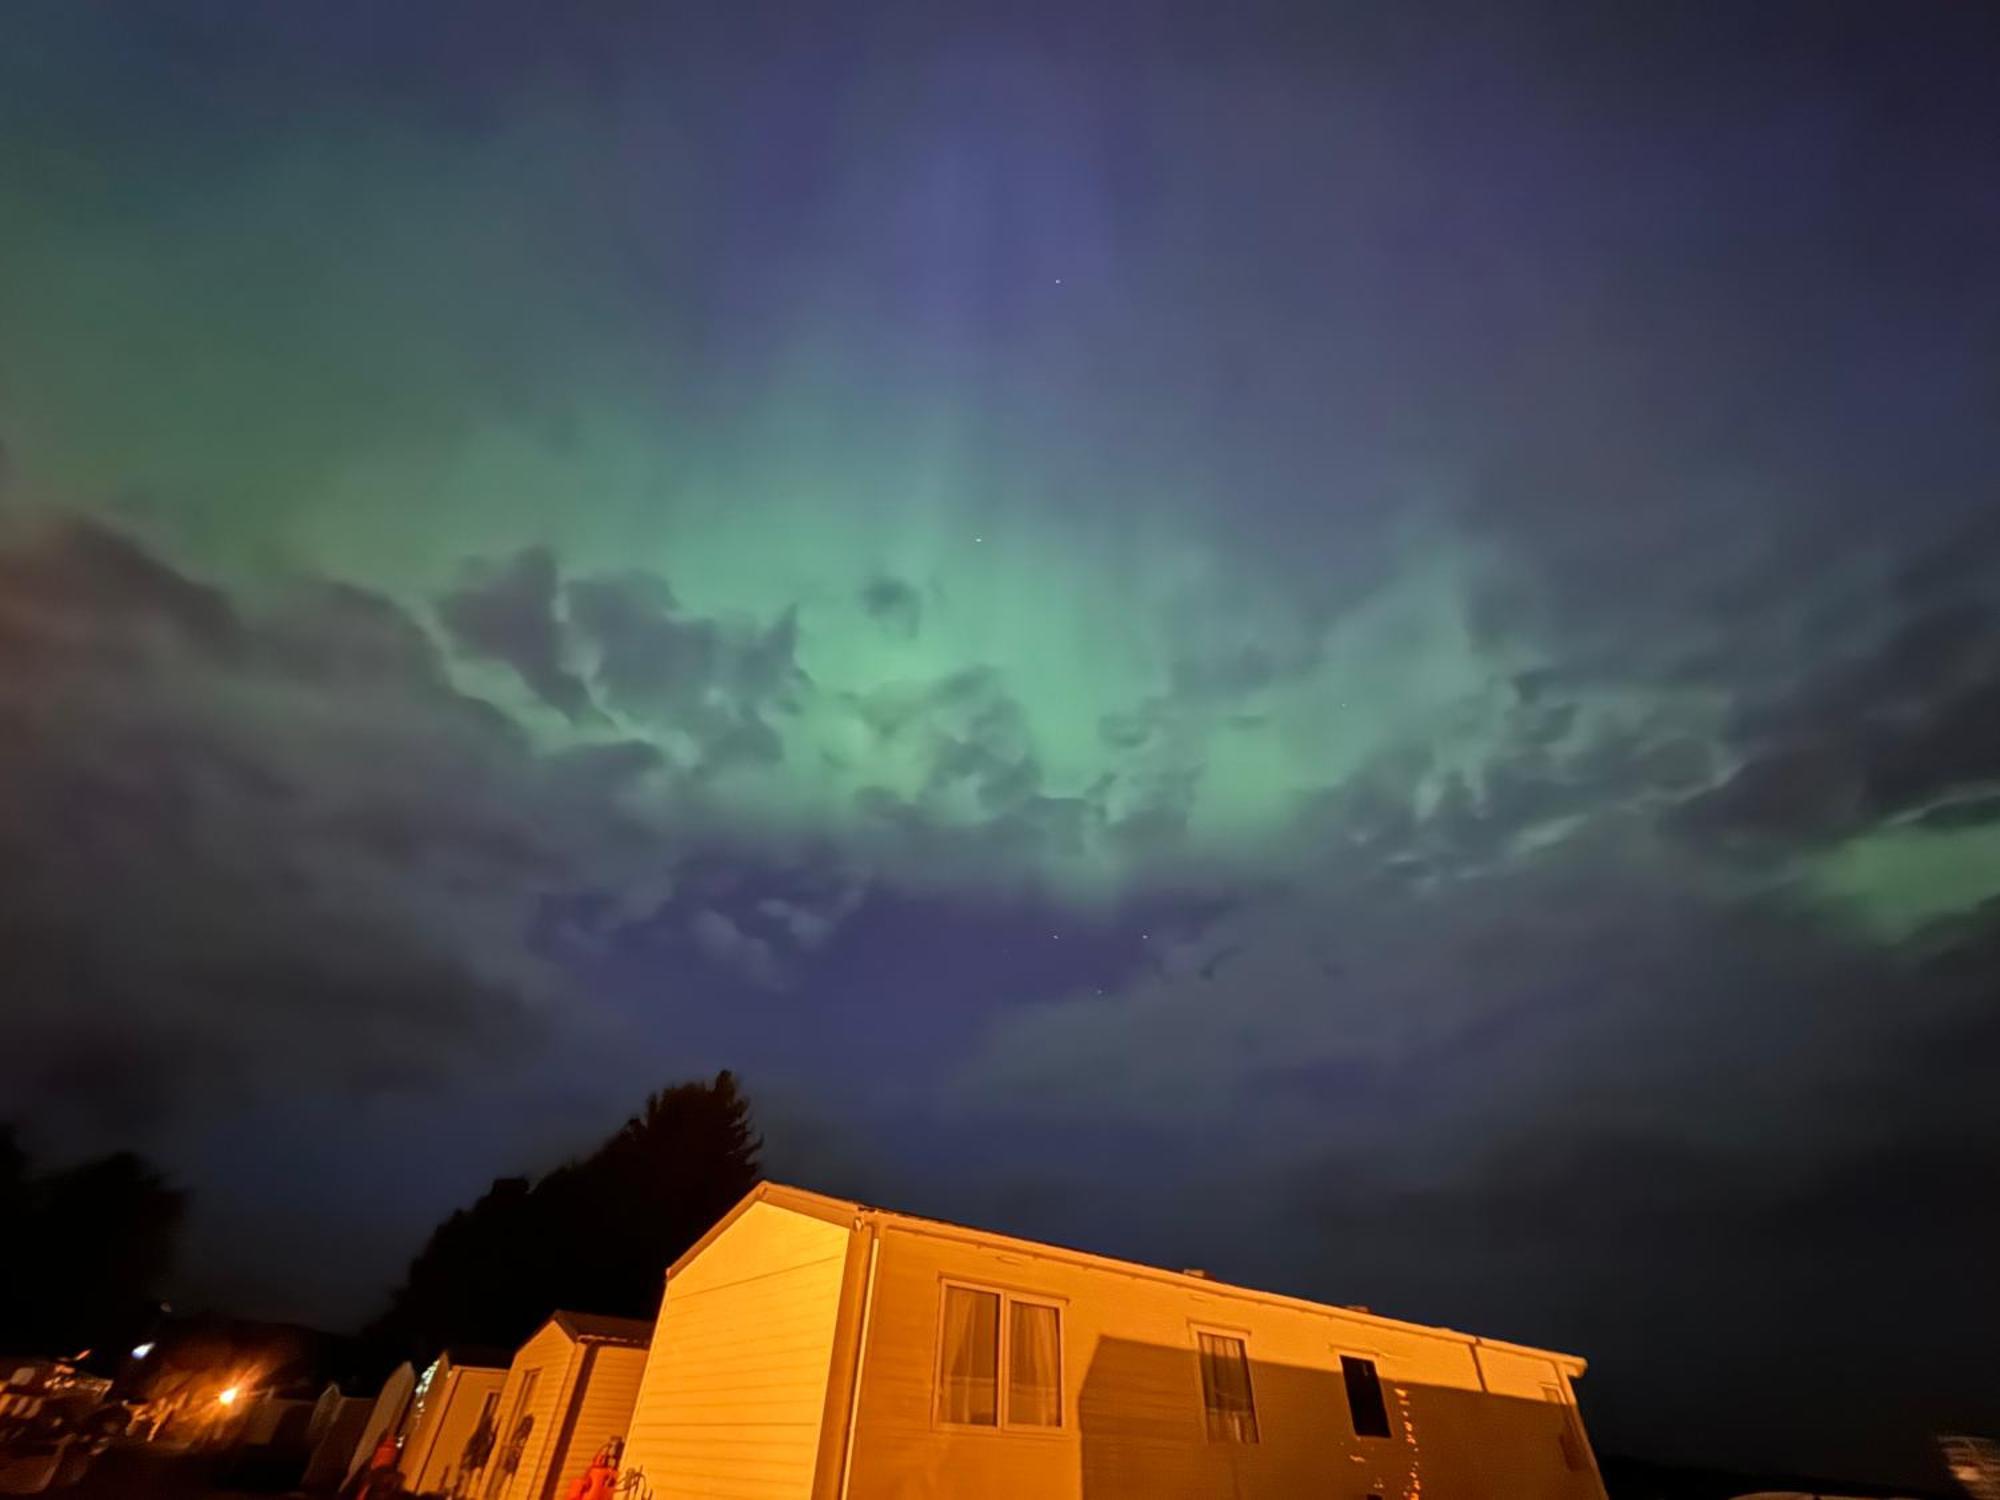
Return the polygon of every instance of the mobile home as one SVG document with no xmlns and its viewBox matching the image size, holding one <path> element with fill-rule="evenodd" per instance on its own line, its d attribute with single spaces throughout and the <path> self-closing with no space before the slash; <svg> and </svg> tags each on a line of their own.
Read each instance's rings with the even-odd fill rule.
<svg viewBox="0 0 2000 1500">
<path fill-rule="evenodd" d="M 447 1348 L 417 1380 L 399 1465 L 406 1489 L 413 1494 L 455 1496 L 461 1493 L 467 1442 L 483 1422 L 497 1433 L 499 1400 L 508 1372 L 503 1353 L 497 1359 L 468 1350 Z"/>
<path fill-rule="evenodd" d="M 397 1366 L 385 1380 L 371 1407 L 346 1464 L 345 1480 L 350 1480 L 371 1462 L 384 1437 L 400 1431 L 409 1406 L 416 1379 L 412 1366 L 406 1362 Z"/>
<path fill-rule="evenodd" d="M 309 1493 L 331 1492 L 339 1488 L 349 1471 L 350 1460 L 373 1410 L 373 1398 L 343 1396 L 336 1385 L 328 1385 L 317 1402 L 307 1431 L 311 1451 L 300 1486 Z"/>
<path fill-rule="evenodd" d="M 1220 1283 L 1198 1273 L 1168 1271 L 762 1184 L 668 1270 L 660 1320 L 631 1419 L 622 1483 L 643 1500 L 698 1496 L 855 1500 L 932 1496 L 987 1500 L 1320 1496 L 1333 1500 L 1605 1500 L 1574 1400 L 1582 1359 Z"/>
<path fill-rule="evenodd" d="M 552 1500 L 587 1469 L 593 1456 L 609 1438 L 624 1436 L 653 1334 L 652 1323 L 559 1310 L 516 1353 L 499 1396 L 497 1439 L 485 1470 L 464 1493 L 480 1500 Z"/>
</svg>

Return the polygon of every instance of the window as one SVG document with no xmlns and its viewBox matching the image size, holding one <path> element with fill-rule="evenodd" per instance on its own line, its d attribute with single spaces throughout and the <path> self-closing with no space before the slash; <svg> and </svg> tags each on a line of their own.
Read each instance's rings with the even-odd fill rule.
<svg viewBox="0 0 2000 1500">
<path fill-rule="evenodd" d="M 1000 1298 L 997 1294 L 948 1285 L 945 1290 L 940 1389 L 940 1416 L 946 1422 L 985 1426 L 997 1426 L 998 1332 Z"/>
<path fill-rule="evenodd" d="M 1241 1337 L 1198 1331 L 1199 1356 L 1208 1438 L 1213 1441 L 1258 1442 L 1258 1430 L 1245 1343 Z"/>
<path fill-rule="evenodd" d="M 1062 1417 L 1061 1319 L 1059 1307 L 977 1288 L 946 1284 L 940 1334 L 938 1417 L 942 1422 L 979 1427 L 1061 1427 Z M 1005 1406 L 1003 1414 L 1000 1398 L 1004 1384 Z"/>
<path fill-rule="evenodd" d="M 1007 1421 L 1014 1425 L 1056 1427 L 1061 1425 L 1060 1314 L 1053 1305 L 1009 1300 Z"/>
<path fill-rule="evenodd" d="M 1389 1420 L 1376 1366 L 1371 1359 L 1342 1355 L 1341 1362 L 1344 1384 L 1354 1432 L 1357 1437 L 1388 1438 L 1391 1434 Z"/>
</svg>

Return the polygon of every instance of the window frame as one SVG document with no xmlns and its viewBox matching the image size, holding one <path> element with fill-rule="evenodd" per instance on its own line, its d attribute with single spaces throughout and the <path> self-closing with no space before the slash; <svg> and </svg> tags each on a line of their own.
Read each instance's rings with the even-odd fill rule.
<svg viewBox="0 0 2000 1500">
<path fill-rule="evenodd" d="M 1342 1378 L 1343 1403 L 1349 1420 L 1349 1435 L 1358 1442 L 1390 1442 L 1396 1439 L 1396 1423 L 1387 1398 L 1387 1384 L 1382 1371 L 1381 1351 L 1353 1346 L 1334 1345 L 1333 1350 Z M 1346 1379 L 1346 1364 L 1348 1360 L 1363 1361 L 1371 1367 L 1388 1432 L 1380 1433 L 1360 1433 Z"/>
<path fill-rule="evenodd" d="M 1068 1366 L 1066 1346 L 1068 1300 L 1055 1295 L 950 1275 L 940 1275 L 934 1330 L 933 1386 L 931 1404 L 931 1429 L 958 1434 L 1066 1437 L 1071 1431 L 1070 1395 L 1066 1385 Z M 996 1423 L 988 1424 L 955 1421 L 944 1415 L 945 1321 L 950 1291 L 954 1290 L 997 1297 L 999 1334 L 996 1341 Z M 1016 1303 L 1052 1309 L 1057 1319 L 1056 1359 L 1057 1422 L 1053 1424 L 1017 1422 L 1010 1419 L 1009 1382 L 1012 1366 L 1012 1308 Z"/>
<path fill-rule="evenodd" d="M 1189 1320 L 1190 1344 L 1194 1352 L 1197 1394 L 1202 1417 L 1204 1444 L 1243 1447 L 1262 1446 L 1263 1423 L 1256 1394 L 1250 1331 L 1240 1326 Z M 1202 1335 L 1235 1340 L 1242 1350 L 1244 1378 L 1249 1400 L 1248 1413 L 1256 1435 L 1250 1438 L 1213 1436 L 1209 1432 L 1209 1408 L 1207 1382 L 1202 1371 Z"/>
</svg>

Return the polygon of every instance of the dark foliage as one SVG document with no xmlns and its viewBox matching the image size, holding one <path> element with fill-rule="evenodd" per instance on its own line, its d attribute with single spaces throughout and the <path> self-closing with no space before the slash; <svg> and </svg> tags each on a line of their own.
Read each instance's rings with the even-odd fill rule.
<svg viewBox="0 0 2000 1500">
<path fill-rule="evenodd" d="M 422 1359 L 451 1343 L 484 1343 L 512 1349 L 558 1307 L 649 1319 L 657 1313 L 664 1269 L 757 1181 L 760 1143 L 733 1075 L 724 1070 L 712 1083 L 688 1083 L 654 1094 L 639 1113 L 587 1157 L 565 1164 L 533 1183 L 525 1177 L 499 1179 L 468 1209 L 456 1211 L 434 1231 L 367 1341 L 387 1356 Z"/>
<path fill-rule="evenodd" d="M 158 1313 L 158 1290 L 170 1267 L 185 1201 L 144 1158 L 125 1151 L 44 1173 L 35 1171 L 12 1126 L 0 1126 L 0 1348 L 29 1353 L 73 1354 L 84 1348 L 120 1350 L 151 1327 Z"/>
</svg>

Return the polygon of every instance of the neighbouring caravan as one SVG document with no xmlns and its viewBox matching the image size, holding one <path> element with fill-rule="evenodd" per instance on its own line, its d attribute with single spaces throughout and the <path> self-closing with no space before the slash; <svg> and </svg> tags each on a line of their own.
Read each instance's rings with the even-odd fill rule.
<svg viewBox="0 0 2000 1500">
<path fill-rule="evenodd" d="M 483 1419 L 491 1430 L 497 1431 L 499 1400 L 508 1373 L 504 1355 L 483 1357 L 469 1350 L 445 1350 L 417 1381 L 400 1462 L 405 1488 L 416 1496 L 458 1496 L 462 1491 L 462 1465 L 467 1443 Z"/>
<path fill-rule="evenodd" d="M 582 1474 L 608 1438 L 625 1436 L 653 1332 L 652 1323 L 559 1310 L 516 1353 L 500 1393 L 498 1437 L 486 1468 L 463 1493 L 480 1500 L 559 1500 L 569 1482 Z"/>
<path fill-rule="evenodd" d="M 943 1223 L 768 1184 L 754 1190 L 668 1271 L 658 1329 L 633 1413 L 621 1483 L 642 1500 L 700 1496 L 875 1500 L 922 1495 L 987 1500 L 1189 1500 L 1217 1495 L 1355 1500 L 1605 1500 L 1572 1392 L 1582 1359 Z"/>
<path fill-rule="evenodd" d="M 375 1405 L 370 1397 L 343 1397 L 336 1386 L 329 1385 L 316 1404 L 309 1428 L 311 1453 L 300 1485 L 307 1493 L 316 1494 L 334 1491 L 340 1487 L 349 1470 L 349 1462 Z"/>
<path fill-rule="evenodd" d="M 343 1480 L 349 1480 L 372 1461 L 375 1452 L 385 1435 L 400 1431 L 414 1389 L 415 1373 L 411 1365 L 405 1362 L 397 1366 L 386 1379 L 372 1406 L 348 1460 Z"/>
</svg>

